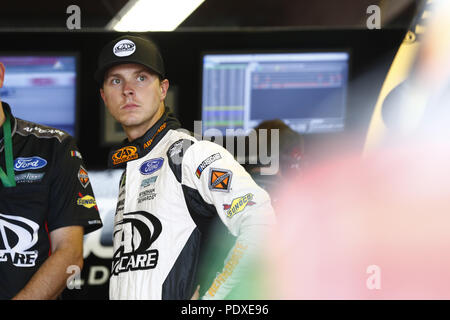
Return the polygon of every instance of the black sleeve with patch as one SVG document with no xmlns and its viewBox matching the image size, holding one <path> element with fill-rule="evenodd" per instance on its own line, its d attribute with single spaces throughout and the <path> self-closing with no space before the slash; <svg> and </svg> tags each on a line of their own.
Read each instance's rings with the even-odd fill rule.
<svg viewBox="0 0 450 320">
<path fill-rule="evenodd" d="M 60 149 L 56 156 L 55 162 L 55 166 L 50 187 L 50 198 L 48 218 L 48 227 L 50 232 L 58 228 L 77 225 L 83 226 L 85 234 L 96 230 L 102 226 L 102 224 L 86 168 L 83 163 L 81 155 L 75 143 L 73 138 L 69 136 L 61 142 Z"/>
</svg>

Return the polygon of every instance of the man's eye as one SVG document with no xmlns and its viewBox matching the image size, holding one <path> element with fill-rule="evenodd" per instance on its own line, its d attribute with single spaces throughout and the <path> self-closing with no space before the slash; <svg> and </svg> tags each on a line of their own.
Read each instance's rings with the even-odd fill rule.
<svg viewBox="0 0 450 320">
<path fill-rule="evenodd" d="M 119 84 L 120 83 L 120 79 L 112 79 L 111 82 L 113 84 Z"/>
<path fill-rule="evenodd" d="M 138 78 L 138 81 L 145 81 L 146 80 L 146 76 L 142 75 L 138 76 L 137 80 Z"/>
</svg>

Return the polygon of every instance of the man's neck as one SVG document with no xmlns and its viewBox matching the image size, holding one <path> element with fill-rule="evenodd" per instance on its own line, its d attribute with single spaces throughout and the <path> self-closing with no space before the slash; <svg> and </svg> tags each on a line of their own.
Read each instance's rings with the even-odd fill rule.
<svg viewBox="0 0 450 320">
<path fill-rule="evenodd" d="M 157 114 L 147 123 L 143 124 L 139 126 L 127 127 L 123 127 L 129 142 L 133 141 L 143 136 L 148 130 L 154 126 L 157 121 L 161 118 L 164 113 L 165 109 L 164 107 L 163 107 L 159 109 Z"/>
<path fill-rule="evenodd" d="M 124 130 L 128 139 L 129 142 L 133 141 L 143 136 L 153 125 L 154 124 L 150 125 L 136 127 L 132 127 L 124 128 Z"/>
</svg>

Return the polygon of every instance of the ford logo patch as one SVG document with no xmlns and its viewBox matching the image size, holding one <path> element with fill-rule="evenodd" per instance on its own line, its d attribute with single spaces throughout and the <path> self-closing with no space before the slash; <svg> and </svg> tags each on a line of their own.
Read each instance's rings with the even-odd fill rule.
<svg viewBox="0 0 450 320">
<path fill-rule="evenodd" d="M 163 158 L 158 158 L 154 159 L 151 159 L 146 161 L 141 164 L 139 171 L 140 169 L 141 174 L 146 175 L 152 174 L 161 168 L 164 160 Z"/>
<path fill-rule="evenodd" d="M 14 164 L 14 170 L 16 171 L 35 170 L 40 169 L 46 166 L 48 162 L 44 159 L 40 157 L 36 156 L 33 157 L 25 158 L 20 157 L 15 159 Z"/>
</svg>

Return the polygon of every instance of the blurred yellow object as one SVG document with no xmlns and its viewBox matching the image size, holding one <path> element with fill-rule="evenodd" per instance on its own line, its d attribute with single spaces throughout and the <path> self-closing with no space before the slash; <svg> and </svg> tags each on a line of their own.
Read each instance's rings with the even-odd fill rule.
<svg viewBox="0 0 450 320">
<path fill-rule="evenodd" d="M 421 37 L 425 32 L 426 27 L 422 24 L 424 20 L 428 20 L 432 15 L 428 9 L 429 0 L 421 11 L 405 37 L 396 55 L 383 85 L 378 99 L 373 112 L 366 139 L 364 150 L 364 154 L 376 148 L 382 144 L 383 140 L 387 133 L 388 129 L 383 119 L 382 112 L 383 105 L 387 96 L 398 86 L 409 78 L 413 70 L 422 44 Z M 426 96 L 422 91 L 413 96 L 412 95 L 410 100 L 399 106 L 401 118 L 400 120 L 402 129 L 407 132 L 416 127 L 420 121 L 424 111 Z"/>
</svg>

